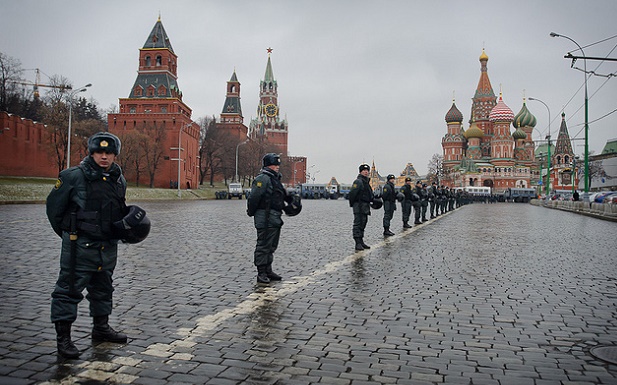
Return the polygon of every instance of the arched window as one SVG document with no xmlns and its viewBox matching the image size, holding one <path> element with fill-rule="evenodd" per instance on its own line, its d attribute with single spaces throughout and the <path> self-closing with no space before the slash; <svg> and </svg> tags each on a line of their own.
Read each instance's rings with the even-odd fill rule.
<svg viewBox="0 0 617 385">
<path fill-rule="evenodd" d="M 555 163 L 560 164 L 561 164 L 561 156 L 557 156 L 556 158 L 557 162 Z"/>
<path fill-rule="evenodd" d="M 145 59 L 145 65 L 146 67 L 151 66 L 151 58 L 150 56 L 146 56 Z"/>
<path fill-rule="evenodd" d="M 161 55 L 157 55 L 156 58 L 156 66 L 161 66 L 162 64 L 162 57 Z"/>
<path fill-rule="evenodd" d="M 567 164 L 569 163 L 569 157 L 567 154 L 564 158 L 564 163 Z"/>
</svg>

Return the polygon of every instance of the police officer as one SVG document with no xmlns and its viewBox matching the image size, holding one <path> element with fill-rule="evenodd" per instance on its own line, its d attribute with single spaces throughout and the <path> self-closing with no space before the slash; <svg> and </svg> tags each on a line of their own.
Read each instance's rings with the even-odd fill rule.
<svg viewBox="0 0 617 385">
<path fill-rule="evenodd" d="M 353 211 L 354 219 L 352 232 L 355 243 L 355 250 L 371 249 L 364 241 L 364 231 L 366 227 L 370 213 L 370 205 L 374 198 L 374 194 L 370 185 L 368 175 L 371 167 L 367 164 L 361 164 L 359 167 L 359 174 L 353 183 L 349 193 L 349 204 Z"/>
<path fill-rule="evenodd" d="M 392 174 L 389 174 L 386 179 L 388 180 L 383 188 L 383 194 L 382 194 L 384 209 L 383 225 L 384 229 L 383 236 L 391 236 L 395 234 L 390 231 L 390 223 L 396 209 L 396 192 L 394 182 L 396 177 Z"/>
<path fill-rule="evenodd" d="M 411 214 L 412 206 L 412 198 L 413 190 L 411 181 L 412 181 L 410 177 L 405 177 L 405 184 L 401 187 L 400 191 L 404 196 L 402 203 L 402 214 L 403 228 L 405 229 L 413 227 L 408 223 Z"/>
<path fill-rule="evenodd" d="M 415 219 L 414 224 L 421 224 L 422 222 L 420 221 L 422 206 L 422 197 L 423 195 L 422 184 L 420 180 L 417 180 L 416 184 L 415 189 L 412 194 L 412 203 L 414 210 L 414 217 Z"/>
<path fill-rule="evenodd" d="M 454 200 L 455 202 L 454 192 L 450 187 L 446 187 L 447 194 L 446 194 L 448 198 L 447 207 L 447 211 L 451 211 L 454 210 Z"/>
<path fill-rule="evenodd" d="M 127 336 L 114 330 L 108 323 L 108 318 L 112 311 L 112 277 L 117 260 L 118 226 L 129 227 L 127 221 L 134 225 L 145 217 L 145 212 L 140 209 L 130 218 L 124 216 L 128 212 L 125 202 L 126 182 L 121 169 L 114 161 L 120 152 L 121 144 L 117 136 L 107 132 L 99 132 L 88 139 L 89 155 L 85 157 L 79 165 L 60 172 L 58 179 L 46 202 L 46 212 L 52 228 L 62 239 L 59 276 L 52 295 L 51 308 L 51 321 L 55 324 L 58 353 L 67 358 L 77 358 L 81 354 L 71 339 L 71 327 L 77 316 L 77 306 L 83 298 L 82 291 L 87 288 L 88 293 L 87 298 L 90 304 L 90 314 L 93 318 L 92 340 L 122 343 L 127 342 Z"/>
<path fill-rule="evenodd" d="M 429 193 L 427 189 L 427 185 L 424 183 L 422 183 L 421 196 L 421 219 L 422 223 L 427 221 L 426 215 L 429 203 Z"/>
<path fill-rule="evenodd" d="M 441 185 L 441 205 L 440 203 L 441 214 L 445 214 L 447 207 L 448 199 L 446 187 L 443 185 Z"/>
<path fill-rule="evenodd" d="M 431 184 L 430 188 L 428 190 L 429 197 L 429 201 L 430 219 L 434 219 L 435 217 L 435 210 L 438 197 L 436 183 L 434 180 Z"/>
<path fill-rule="evenodd" d="M 254 263 L 257 269 L 257 282 L 266 284 L 272 281 L 279 281 L 283 278 L 272 271 L 273 253 L 277 250 L 282 224 L 283 226 L 282 211 L 285 206 L 285 201 L 291 200 L 281 182 L 281 175 L 279 171 L 281 162 L 279 154 L 269 153 L 262 158 L 263 168 L 253 181 L 250 195 L 247 203 L 248 207 L 247 214 L 254 217 L 254 225 L 257 231 L 257 240 L 254 255 Z"/>
</svg>

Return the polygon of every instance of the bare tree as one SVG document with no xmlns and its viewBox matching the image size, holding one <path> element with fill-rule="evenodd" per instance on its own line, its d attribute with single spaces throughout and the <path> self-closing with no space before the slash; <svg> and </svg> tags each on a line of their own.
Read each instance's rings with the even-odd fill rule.
<svg viewBox="0 0 617 385">
<path fill-rule="evenodd" d="M 162 126 L 150 123 L 139 130 L 143 134 L 140 138 L 139 144 L 143 151 L 145 163 L 145 170 L 148 175 L 150 180 L 149 187 L 154 187 L 155 176 L 165 152 L 164 145 L 166 134 L 165 128 Z"/>
<path fill-rule="evenodd" d="M 438 184 L 440 184 L 444 177 L 443 162 L 443 156 L 439 154 L 434 154 L 428 164 L 428 171 L 427 178 L 430 183 L 435 182 Z"/>
<path fill-rule="evenodd" d="M 146 135 L 136 130 L 132 130 L 121 133 L 119 137 L 122 142 L 122 150 L 119 158 L 119 162 L 128 180 L 134 178 L 137 186 L 139 186 L 141 176 L 146 170 L 146 166 L 145 153 L 141 146 L 141 143 L 147 140 Z"/>
<path fill-rule="evenodd" d="M 0 51 L 0 111 L 7 111 L 17 113 L 21 112 L 15 110 L 16 105 L 15 103 L 15 99 L 19 99 L 19 86 L 17 82 L 21 81 L 23 70 L 20 61 L 5 54 Z"/>
<path fill-rule="evenodd" d="M 202 186 L 205 179 L 209 174 L 210 185 L 214 186 L 214 179 L 216 174 L 220 174 L 222 170 L 222 160 L 223 150 L 220 145 L 221 141 L 219 129 L 217 129 L 215 117 L 200 118 L 198 122 L 201 131 L 200 140 L 200 147 L 199 149 L 200 161 L 199 165 L 200 169 L 200 183 Z"/>
</svg>

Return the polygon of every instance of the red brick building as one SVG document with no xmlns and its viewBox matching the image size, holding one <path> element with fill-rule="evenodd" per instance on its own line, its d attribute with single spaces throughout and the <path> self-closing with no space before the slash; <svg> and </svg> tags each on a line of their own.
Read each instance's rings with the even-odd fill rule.
<svg viewBox="0 0 617 385">
<path fill-rule="evenodd" d="M 141 174 L 140 183 L 149 183 L 152 176 L 154 187 L 164 188 L 177 186 L 178 181 L 181 188 L 197 188 L 199 180 L 199 145 L 200 127 L 191 120 L 192 110 L 182 100 L 182 93 L 177 82 L 177 72 L 178 58 L 173 49 L 171 43 L 159 18 L 143 46 L 139 51 L 139 61 L 137 78 L 129 93 L 129 98 L 119 98 L 119 113 L 108 114 L 109 131 L 119 136 L 123 141 L 124 149 L 119 161 L 123 168 L 128 181 L 134 181 Z M 131 132 L 138 132 L 143 135 L 134 145 L 129 138 Z"/>
</svg>

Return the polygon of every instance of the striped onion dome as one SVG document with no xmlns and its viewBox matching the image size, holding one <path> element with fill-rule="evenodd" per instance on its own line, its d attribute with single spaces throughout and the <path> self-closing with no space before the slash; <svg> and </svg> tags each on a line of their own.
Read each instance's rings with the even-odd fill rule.
<svg viewBox="0 0 617 385">
<path fill-rule="evenodd" d="M 513 123 L 514 127 L 524 127 L 528 126 L 531 127 L 535 127 L 537 122 L 536 118 L 528 109 L 526 105 L 525 100 L 521 109 L 519 113 L 514 117 L 514 121 Z"/>
<path fill-rule="evenodd" d="M 463 121 L 463 115 L 460 111 L 456 106 L 454 102 L 453 102 L 452 106 L 445 116 L 445 120 L 447 123 L 451 123 L 455 122 L 460 123 Z"/>
<path fill-rule="evenodd" d="M 491 111 L 489 115 L 489 120 L 492 122 L 512 122 L 514 119 L 514 115 L 512 111 L 503 101 L 501 93 L 498 102 L 495 106 Z"/>
</svg>

